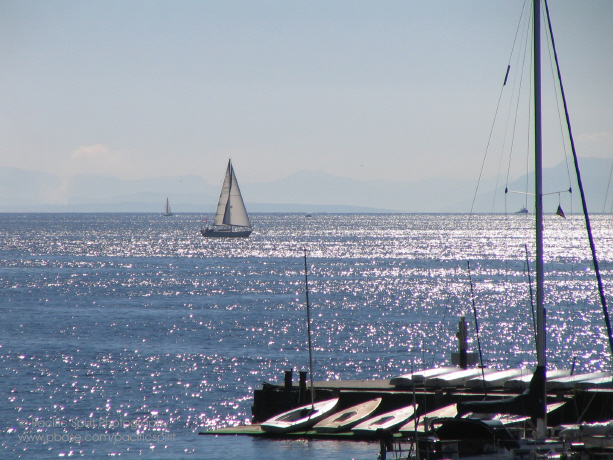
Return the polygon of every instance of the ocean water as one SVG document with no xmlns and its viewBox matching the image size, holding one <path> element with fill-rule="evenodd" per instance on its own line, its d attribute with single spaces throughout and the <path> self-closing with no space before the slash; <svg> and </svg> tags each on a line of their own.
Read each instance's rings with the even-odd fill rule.
<svg viewBox="0 0 613 460">
<path fill-rule="evenodd" d="M 467 265 L 470 260 L 483 359 L 488 366 L 499 368 L 535 365 L 535 356 L 526 258 L 533 269 L 533 217 L 518 215 L 333 215 L 261 214 L 252 216 L 256 230 L 250 239 L 228 240 L 203 239 L 198 233 L 203 217 L 191 213 L 168 218 L 152 214 L 0 214 L 0 403 L 1 458 L 110 457 L 131 458 L 376 459 L 377 442 L 289 441 L 219 436 L 199 436 L 198 432 L 250 422 L 253 391 L 266 381 L 281 383 L 284 369 L 308 369 L 303 252 L 307 248 L 315 379 L 382 379 L 444 363 L 456 348 L 455 333 L 460 316 L 468 317 L 471 352 L 477 350 Z M 569 367 L 574 360 L 577 371 L 610 370 L 610 353 L 582 218 L 546 216 L 545 227 L 548 367 Z M 606 291 L 612 290 L 613 227 L 610 215 L 591 218 Z"/>
</svg>

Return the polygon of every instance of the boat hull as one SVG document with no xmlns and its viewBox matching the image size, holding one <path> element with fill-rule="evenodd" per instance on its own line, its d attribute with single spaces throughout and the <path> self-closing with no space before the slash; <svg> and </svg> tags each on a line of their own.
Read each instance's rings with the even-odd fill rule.
<svg viewBox="0 0 613 460">
<path fill-rule="evenodd" d="M 437 418 L 451 418 L 457 416 L 457 409 L 456 404 L 452 404 L 434 410 L 421 415 L 417 421 L 412 420 L 401 426 L 398 431 L 405 435 L 417 432 L 421 434 L 428 432 L 431 421 Z"/>
<path fill-rule="evenodd" d="M 398 427 L 407 422 L 414 412 L 414 406 L 407 406 L 396 410 L 384 413 L 369 419 L 359 424 L 352 428 L 353 433 L 363 436 L 376 436 L 378 430 L 386 430 L 393 431 Z"/>
<path fill-rule="evenodd" d="M 503 384 L 504 388 L 513 389 L 527 389 L 532 378 L 532 373 L 528 373 L 528 374 L 518 377 L 510 379 Z M 546 378 L 548 381 L 556 378 L 570 375 L 570 370 L 553 369 L 546 371 Z"/>
<path fill-rule="evenodd" d="M 455 386 L 466 385 L 466 382 L 471 379 L 486 374 L 495 372 L 491 369 L 472 368 L 470 369 L 459 370 L 446 374 L 444 374 L 424 380 L 426 387 L 431 387 L 440 388 L 450 386 Z"/>
<path fill-rule="evenodd" d="M 390 380 L 390 384 L 396 386 L 402 386 L 423 385 L 426 380 L 440 375 L 457 371 L 458 367 L 439 367 L 441 368 L 436 368 L 419 371 L 413 373 L 401 375 Z"/>
<path fill-rule="evenodd" d="M 213 238 L 245 238 L 249 237 L 252 232 L 252 229 L 242 230 L 232 230 L 209 228 L 200 229 L 202 236 L 206 238 L 212 237 Z"/>
<path fill-rule="evenodd" d="M 489 388 L 504 387 L 505 382 L 513 378 L 520 377 L 528 374 L 533 375 L 532 371 L 524 369 L 509 369 L 501 371 L 495 372 L 476 377 L 471 379 L 466 382 L 466 387 L 473 388 Z"/>
<path fill-rule="evenodd" d="M 356 405 L 336 413 L 324 419 L 316 424 L 313 428 L 316 432 L 323 433 L 333 433 L 347 430 L 353 426 L 361 422 L 370 416 L 379 406 L 383 398 L 378 398 Z"/>
<path fill-rule="evenodd" d="M 312 406 L 310 404 L 296 408 L 278 415 L 261 424 L 262 431 L 272 433 L 284 433 L 308 429 L 328 415 L 330 415 L 337 405 L 339 400 L 337 397 L 333 399 L 317 402 Z"/>
</svg>

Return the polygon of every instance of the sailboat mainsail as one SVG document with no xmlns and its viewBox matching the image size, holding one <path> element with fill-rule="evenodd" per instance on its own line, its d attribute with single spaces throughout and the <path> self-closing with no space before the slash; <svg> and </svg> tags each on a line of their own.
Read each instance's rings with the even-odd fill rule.
<svg viewBox="0 0 613 460">
<path fill-rule="evenodd" d="M 213 227 L 208 227 L 200 231 L 204 237 L 248 237 L 252 232 L 251 224 L 244 203 L 231 161 L 229 160 L 216 211 Z"/>
<path fill-rule="evenodd" d="M 173 216 L 173 214 L 170 207 L 168 198 L 167 197 L 163 216 Z"/>
</svg>

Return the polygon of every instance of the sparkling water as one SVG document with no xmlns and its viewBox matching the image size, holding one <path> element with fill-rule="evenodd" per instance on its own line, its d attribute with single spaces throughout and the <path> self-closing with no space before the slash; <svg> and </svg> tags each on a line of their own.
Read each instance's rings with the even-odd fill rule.
<svg viewBox="0 0 613 460">
<path fill-rule="evenodd" d="M 198 432 L 250 422 L 253 391 L 266 381 L 282 383 L 284 369 L 308 369 L 303 249 L 307 249 L 315 379 L 387 379 L 403 373 L 448 363 L 450 353 L 458 348 L 455 336 L 460 316 L 467 316 L 470 351 L 477 351 L 470 283 L 472 279 L 484 364 L 496 368 L 535 366 L 536 359 L 528 274 L 534 279 L 533 216 L 527 215 L 410 215 L 253 214 L 255 231 L 249 239 L 205 239 L 200 236 L 201 216 L 189 214 L 167 217 L 151 214 L 0 214 L 0 355 L 2 362 L 0 385 L 1 458 L 107 457 L 132 458 L 376 459 L 379 443 L 338 441 L 277 440 L 245 437 L 199 436 Z M 583 221 L 578 215 L 563 219 L 553 215 L 545 217 L 545 249 L 548 367 L 575 367 L 577 371 L 610 370 L 610 352 Z M 611 216 L 595 216 L 592 223 L 606 291 L 611 292 L 613 251 Z"/>
</svg>

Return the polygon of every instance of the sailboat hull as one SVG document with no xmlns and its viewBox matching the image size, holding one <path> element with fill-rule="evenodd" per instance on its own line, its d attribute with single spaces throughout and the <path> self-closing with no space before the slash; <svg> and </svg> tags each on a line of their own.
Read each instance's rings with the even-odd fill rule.
<svg viewBox="0 0 613 460">
<path fill-rule="evenodd" d="M 252 229 L 240 230 L 227 229 L 221 228 L 205 228 L 201 230 L 202 236 L 208 238 L 208 237 L 219 238 L 244 238 L 249 237 L 252 232 Z"/>
<path fill-rule="evenodd" d="M 272 418 L 261 424 L 262 431 L 274 433 L 285 433 L 293 431 L 304 430 L 309 428 L 330 414 L 338 404 L 339 398 L 335 398 L 328 400 L 322 401 L 312 404 L 305 405 L 280 414 Z"/>
<path fill-rule="evenodd" d="M 331 433 L 344 431 L 353 426 L 358 424 L 372 415 L 374 411 L 378 408 L 383 398 L 380 397 L 375 399 L 361 403 L 336 413 L 317 423 L 313 428 L 316 432 L 325 433 Z"/>
</svg>

